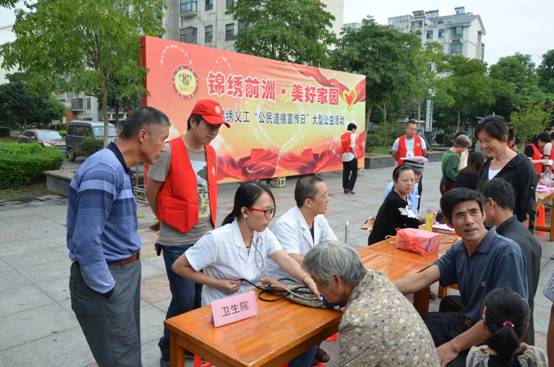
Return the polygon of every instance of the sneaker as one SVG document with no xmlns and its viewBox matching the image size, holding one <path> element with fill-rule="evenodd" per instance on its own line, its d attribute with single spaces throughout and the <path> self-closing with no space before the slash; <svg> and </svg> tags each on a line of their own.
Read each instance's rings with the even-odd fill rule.
<svg viewBox="0 0 554 367">
<path fill-rule="evenodd" d="M 354 195 L 356 193 L 353 191 L 349 191 L 350 194 Z"/>
</svg>

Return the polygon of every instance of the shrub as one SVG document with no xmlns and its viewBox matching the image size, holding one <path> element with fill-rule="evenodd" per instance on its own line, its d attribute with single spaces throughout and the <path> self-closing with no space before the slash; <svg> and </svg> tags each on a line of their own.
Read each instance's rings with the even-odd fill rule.
<svg viewBox="0 0 554 367">
<path fill-rule="evenodd" d="M 103 141 L 94 137 L 95 136 L 89 136 L 82 141 L 81 146 L 81 151 L 83 155 L 87 156 L 91 155 L 104 147 L 103 145 Z"/>
<path fill-rule="evenodd" d="M 42 175 L 42 171 L 58 169 L 63 162 L 64 156 L 57 148 L 46 148 L 36 144 L 0 144 L 0 189 L 7 188 L 12 188 L 28 184 L 38 180 Z"/>
<path fill-rule="evenodd" d="M 404 124 L 396 123 L 381 123 L 372 128 L 368 129 L 367 137 L 366 152 L 372 152 L 375 147 L 391 147 L 395 139 L 403 134 L 405 130 L 404 128 Z"/>
<path fill-rule="evenodd" d="M 10 128 L 6 126 L 0 126 L 0 137 L 9 137 L 10 135 Z"/>
</svg>

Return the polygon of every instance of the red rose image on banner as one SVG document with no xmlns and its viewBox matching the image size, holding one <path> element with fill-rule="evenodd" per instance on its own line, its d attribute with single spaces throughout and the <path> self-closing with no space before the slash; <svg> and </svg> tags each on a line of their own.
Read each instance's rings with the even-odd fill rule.
<svg viewBox="0 0 554 367">
<path fill-rule="evenodd" d="M 324 169 L 328 170 L 333 169 L 339 169 L 341 166 L 341 153 L 334 149 L 327 149 L 315 154 L 311 148 L 308 148 L 303 150 L 300 154 L 290 152 L 281 157 L 279 162 L 281 167 L 287 169 L 295 171 L 301 174 L 308 174 L 320 172 Z"/>
<path fill-rule="evenodd" d="M 250 155 L 240 158 L 237 162 L 231 155 L 225 155 L 218 157 L 218 162 L 217 166 L 218 172 L 218 179 L 231 178 L 245 181 L 264 178 L 272 178 L 277 168 L 278 155 L 276 152 L 270 149 L 259 149 L 255 148 L 251 150 Z"/>
</svg>

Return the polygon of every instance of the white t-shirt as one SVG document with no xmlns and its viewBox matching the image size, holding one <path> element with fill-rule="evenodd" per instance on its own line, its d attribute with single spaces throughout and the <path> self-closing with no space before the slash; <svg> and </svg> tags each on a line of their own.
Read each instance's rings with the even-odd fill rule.
<svg viewBox="0 0 554 367">
<path fill-rule="evenodd" d="M 342 161 L 344 162 L 348 162 L 356 158 L 355 154 L 351 152 L 346 152 L 342 153 Z M 352 148 L 353 152 L 356 152 L 356 137 L 354 133 L 353 132 L 350 136 L 350 147 Z"/>
<path fill-rule="evenodd" d="M 550 143 L 546 143 L 543 148 L 543 156 L 548 157 L 550 156 L 552 149 L 552 144 Z"/>
<path fill-rule="evenodd" d="M 502 168 L 494 170 L 490 168 L 489 167 L 488 174 L 488 179 L 491 180 L 502 170 Z"/>
<path fill-rule="evenodd" d="M 275 252 L 282 249 L 274 234 L 269 229 L 254 233 L 250 250 L 246 248 L 236 220 L 233 222 L 208 232 L 184 253 L 192 268 L 196 271 L 203 271 L 205 275 L 218 279 L 246 279 L 255 284 L 260 281 L 263 274 L 263 269 L 267 266 L 268 260 Z M 202 306 L 209 305 L 212 301 L 232 295 L 209 286 L 204 285 L 202 291 Z M 253 287 L 244 281 L 238 290 L 239 294 L 248 291 Z"/>
<path fill-rule="evenodd" d="M 283 249 L 288 253 L 295 253 L 303 256 L 313 247 L 321 243 L 333 241 L 337 242 L 337 237 L 323 215 L 317 215 L 314 219 L 314 237 L 312 238 L 309 227 L 299 208 L 295 206 L 283 214 L 276 222 L 273 226 L 272 230 Z M 271 259 L 268 264 L 267 270 L 263 272 L 277 279 L 290 276 L 280 268 L 276 262 Z"/>
<path fill-rule="evenodd" d="M 415 138 L 405 138 L 406 152 L 406 157 L 413 157 L 415 156 L 414 151 L 414 142 Z M 392 148 L 392 150 L 398 152 L 399 148 L 399 139 L 401 138 L 397 138 L 394 142 Z M 427 149 L 425 141 L 421 136 L 420 138 L 421 143 L 421 147 L 422 151 Z"/>
</svg>

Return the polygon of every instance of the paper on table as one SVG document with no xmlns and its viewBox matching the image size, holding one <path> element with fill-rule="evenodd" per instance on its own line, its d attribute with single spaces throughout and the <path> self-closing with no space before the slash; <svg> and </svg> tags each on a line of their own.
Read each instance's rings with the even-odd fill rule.
<svg viewBox="0 0 554 367">
<path fill-rule="evenodd" d="M 454 233 L 454 229 L 445 224 L 436 223 L 432 225 L 432 229 L 435 230 L 442 231 L 440 232 Z"/>
</svg>

